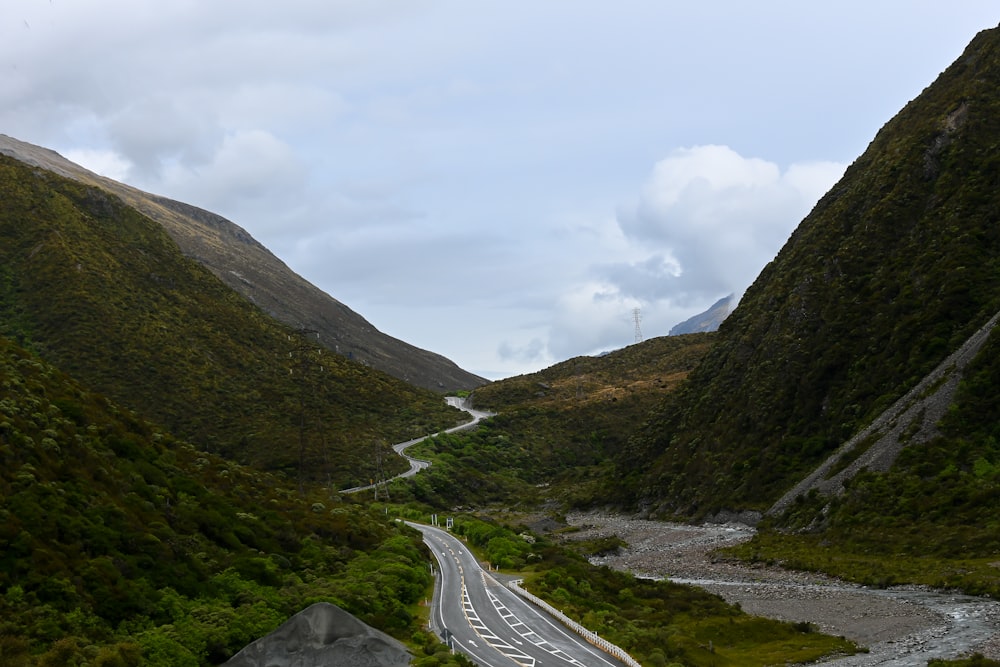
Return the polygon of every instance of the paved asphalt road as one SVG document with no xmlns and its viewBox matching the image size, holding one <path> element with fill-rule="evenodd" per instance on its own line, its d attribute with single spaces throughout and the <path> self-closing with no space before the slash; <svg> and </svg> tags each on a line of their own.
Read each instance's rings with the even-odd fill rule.
<svg viewBox="0 0 1000 667">
<path fill-rule="evenodd" d="M 425 541 L 438 561 L 440 570 L 436 585 L 431 617 L 432 628 L 456 650 L 463 652 L 482 667 L 621 667 L 622 663 L 594 647 L 533 605 L 525 601 L 484 571 L 464 544 L 451 534 L 439 528 L 407 522 L 412 527 L 421 531 Z"/>
</svg>

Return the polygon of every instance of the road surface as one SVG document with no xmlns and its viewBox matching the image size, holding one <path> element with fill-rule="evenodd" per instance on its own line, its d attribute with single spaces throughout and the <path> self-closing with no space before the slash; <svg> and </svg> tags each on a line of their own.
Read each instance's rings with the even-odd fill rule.
<svg viewBox="0 0 1000 667">
<path fill-rule="evenodd" d="M 431 626 L 453 649 L 464 653 L 482 667 L 623 667 L 623 663 L 602 652 L 534 606 L 522 599 L 483 570 L 465 545 L 451 534 L 439 528 L 407 522 L 412 527 L 422 532 L 424 540 L 438 561 L 439 568 L 431 614 Z"/>
</svg>

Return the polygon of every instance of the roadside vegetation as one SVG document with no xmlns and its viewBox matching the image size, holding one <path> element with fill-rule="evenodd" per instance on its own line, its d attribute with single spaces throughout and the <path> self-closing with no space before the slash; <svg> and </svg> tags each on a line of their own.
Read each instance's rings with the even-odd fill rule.
<svg viewBox="0 0 1000 667">
<path fill-rule="evenodd" d="M 578 357 L 533 374 L 512 377 L 477 389 L 470 396 L 476 408 L 499 412 L 473 432 L 435 437 L 409 450 L 410 455 L 434 459 L 436 464 L 399 491 L 414 500 L 440 507 L 460 505 L 481 506 L 491 503 L 514 503 L 530 506 L 543 500 L 571 507 L 588 507 L 616 496 L 611 469 L 633 431 L 664 396 L 675 389 L 711 347 L 715 334 L 693 334 L 682 336 L 656 338 L 597 357 Z"/>
</svg>

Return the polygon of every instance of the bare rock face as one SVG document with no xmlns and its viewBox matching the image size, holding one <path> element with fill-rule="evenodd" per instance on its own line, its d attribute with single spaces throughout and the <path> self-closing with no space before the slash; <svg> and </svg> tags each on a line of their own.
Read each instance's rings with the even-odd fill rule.
<svg viewBox="0 0 1000 667">
<path fill-rule="evenodd" d="M 410 663 L 411 656 L 403 644 L 391 637 L 369 626 L 333 604 L 317 603 L 298 613 L 270 634 L 250 644 L 225 663 L 225 667 L 317 667 L 331 665 L 342 667 L 404 667 Z"/>
</svg>

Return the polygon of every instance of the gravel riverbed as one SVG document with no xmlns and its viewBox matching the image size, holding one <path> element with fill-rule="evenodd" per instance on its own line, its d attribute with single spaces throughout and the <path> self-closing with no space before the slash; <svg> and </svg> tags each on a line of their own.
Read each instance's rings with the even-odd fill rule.
<svg viewBox="0 0 1000 667">
<path fill-rule="evenodd" d="M 565 536 L 572 540 L 616 535 L 629 545 L 617 553 L 597 558 L 593 562 L 646 577 L 662 578 L 697 585 L 741 606 L 748 613 L 784 620 L 812 622 L 825 633 L 844 636 L 870 649 L 867 654 L 833 660 L 823 664 L 842 666 L 883 665 L 926 665 L 929 658 L 952 658 L 976 652 L 1000 660 L 1000 602 L 917 587 L 901 587 L 885 590 L 870 589 L 825 576 L 766 566 L 754 566 L 713 558 L 713 549 L 750 539 L 754 529 L 740 524 L 694 526 L 636 519 L 606 514 L 588 513 L 567 515 L 567 521 L 578 530 Z"/>
</svg>

